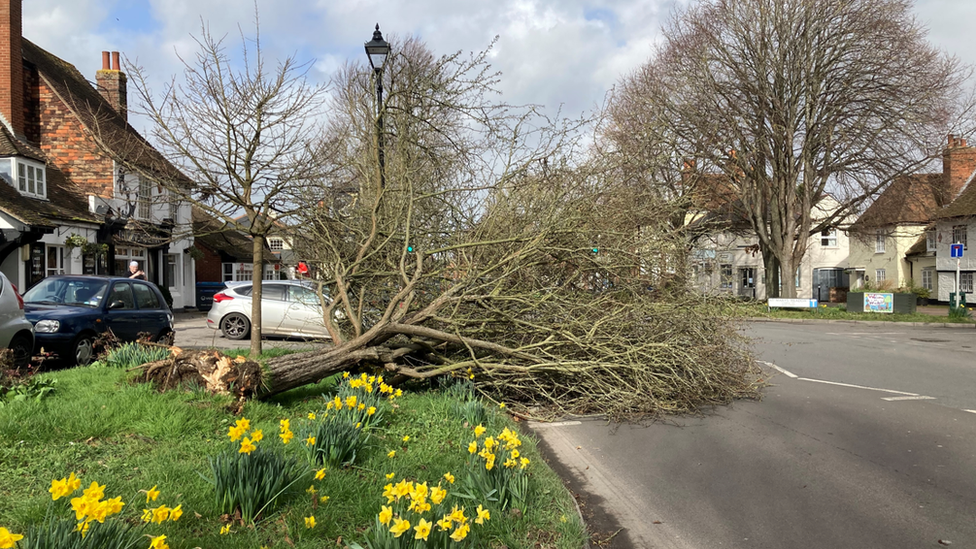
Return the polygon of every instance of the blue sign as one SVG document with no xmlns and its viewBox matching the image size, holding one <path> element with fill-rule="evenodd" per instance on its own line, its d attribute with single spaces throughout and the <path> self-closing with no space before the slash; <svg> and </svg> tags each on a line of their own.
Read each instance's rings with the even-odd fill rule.
<svg viewBox="0 0 976 549">
<path fill-rule="evenodd" d="M 959 258 L 963 257 L 963 244 L 950 244 L 950 258 Z"/>
</svg>

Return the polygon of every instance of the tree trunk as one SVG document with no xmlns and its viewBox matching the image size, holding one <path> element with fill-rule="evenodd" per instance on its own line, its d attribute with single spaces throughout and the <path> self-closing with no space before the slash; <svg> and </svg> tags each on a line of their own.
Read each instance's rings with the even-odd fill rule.
<svg viewBox="0 0 976 549">
<path fill-rule="evenodd" d="M 253 235 L 252 266 L 252 291 L 250 349 L 250 356 L 252 360 L 257 360 L 262 351 L 262 310 L 261 306 L 262 300 L 262 285 L 263 263 L 265 240 L 264 235 Z"/>
<path fill-rule="evenodd" d="M 771 297 L 775 298 L 780 296 L 780 265 L 777 258 L 768 247 L 762 245 L 762 252 L 764 267 L 764 277 L 767 299 Z"/>
</svg>

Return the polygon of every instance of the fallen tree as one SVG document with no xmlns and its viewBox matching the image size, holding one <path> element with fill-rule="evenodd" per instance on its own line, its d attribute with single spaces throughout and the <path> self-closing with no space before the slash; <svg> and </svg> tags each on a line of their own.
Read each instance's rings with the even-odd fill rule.
<svg viewBox="0 0 976 549">
<path fill-rule="evenodd" d="M 631 414 L 694 411 L 704 406 L 757 395 L 751 376 L 752 361 L 730 322 L 699 296 L 690 296 L 683 287 L 684 238 L 669 231 L 671 212 L 664 201 L 638 187 L 611 191 L 605 175 L 586 161 L 578 142 L 583 122 L 549 121 L 530 108 L 515 108 L 489 99 L 497 79 L 486 63 L 487 53 L 436 57 L 416 39 L 396 40 L 385 70 L 384 125 L 376 124 L 373 73 L 356 64 L 342 68 L 333 82 L 329 121 L 317 152 L 316 176 L 306 184 L 290 188 L 292 203 L 301 205 L 301 222 L 294 227 L 296 253 L 309 264 L 332 347 L 267 360 L 257 379 L 250 361 L 235 362 L 212 354 L 185 354 L 145 369 L 155 381 L 196 379 L 212 390 L 264 399 L 342 371 L 379 371 L 393 384 L 445 376 L 473 379 L 480 390 L 496 400 L 521 404 L 525 413 L 604 413 L 619 417 Z M 380 161 L 377 142 L 385 143 L 385 163 Z"/>
</svg>

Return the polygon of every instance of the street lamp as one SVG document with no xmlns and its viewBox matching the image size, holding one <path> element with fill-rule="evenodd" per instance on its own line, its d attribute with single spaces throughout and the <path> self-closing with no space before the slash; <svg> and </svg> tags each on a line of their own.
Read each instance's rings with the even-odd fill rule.
<svg viewBox="0 0 976 549">
<path fill-rule="evenodd" d="M 365 49 L 374 72 L 376 84 L 377 134 L 377 145 L 380 176 L 380 185 L 381 189 L 385 188 L 385 174 L 384 141 L 383 136 L 382 79 L 383 67 L 391 49 L 389 43 L 383 40 L 382 34 L 377 23 L 371 41 L 365 43 Z"/>
</svg>

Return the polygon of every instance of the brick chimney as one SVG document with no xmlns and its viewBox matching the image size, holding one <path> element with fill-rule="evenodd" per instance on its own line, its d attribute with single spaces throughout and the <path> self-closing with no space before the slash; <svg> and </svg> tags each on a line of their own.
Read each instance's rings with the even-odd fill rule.
<svg viewBox="0 0 976 549">
<path fill-rule="evenodd" d="M 118 51 L 112 52 L 102 51 L 102 69 L 97 71 L 96 76 L 97 90 L 122 117 L 127 120 L 127 78 L 120 68 L 120 55 Z"/>
<path fill-rule="evenodd" d="M 15 135 L 23 136 L 25 124 L 24 102 L 23 57 L 21 44 L 22 36 L 22 7 L 21 0 L 0 0 L 0 113 L 12 129 Z"/>
<path fill-rule="evenodd" d="M 947 148 L 943 151 L 943 179 L 947 196 L 939 197 L 940 206 L 947 206 L 959 193 L 963 186 L 976 171 L 976 147 L 968 146 L 966 139 L 957 138 L 952 134 L 948 134 Z"/>
</svg>

